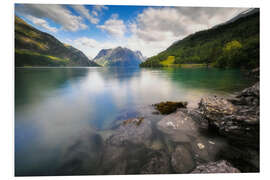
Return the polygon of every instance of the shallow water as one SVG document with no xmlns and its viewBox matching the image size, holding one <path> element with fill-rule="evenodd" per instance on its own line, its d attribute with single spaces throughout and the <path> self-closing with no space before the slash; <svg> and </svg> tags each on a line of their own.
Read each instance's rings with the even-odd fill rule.
<svg viewBox="0 0 270 180">
<path fill-rule="evenodd" d="M 53 175 L 61 173 L 59 169 L 63 168 L 63 161 L 69 158 L 78 158 L 85 154 L 90 158 L 88 164 L 96 159 L 91 156 L 96 156 L 98 152 L 103 150 L 102 141 L 110 136 L 119 123 L 123 120 L 135 117 L 143 117 L 152 122 L 153 135 L 151 137 L 153 148 L 163 146 L 166 138 L 154 126 L 164 116 L 151 114 L 154 110 L 151 104 L 169 100 L 176 101 L 188 101 L 190 107 L 196 107 L 201 97 L 217 95 L 226 97 L 249 86 L 253 83 L 243 75 L 245 74 L 238 70 L 230 70 L 208 69 L 203 68 L 195 69 L 180 69 L 168 68 L 158 69 L 122 68 L 16 68 L 15 73 L 15 175 Z M 96 167 L 86 165 L 86 169 L 92 169 L 87 173 L 78 168 L 67 174 L 96 174 Z M 209 139 L 208 135 L 199 134 L 196 138 Z M 97 134 L 100 136 L 92 136 L 92 134 Z M 68 166 L 75 166 L 74 163 Z M 84 144 L 88 141 L 92 143 Z"/>
</svg>

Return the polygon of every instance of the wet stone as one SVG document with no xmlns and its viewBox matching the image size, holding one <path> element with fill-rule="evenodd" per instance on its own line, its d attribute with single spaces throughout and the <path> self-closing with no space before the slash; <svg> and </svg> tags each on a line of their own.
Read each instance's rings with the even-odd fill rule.
<svg viewBox="0 0 270 180">
<path fill-rule="evenodd" d="M 191 141 L 190 136 L 194 136 L 198 135 L 198 127 L 195 121 L 187 114 L 181 111 L 176 111 L 178 112 L 168 115 L 158 122 L 157 125 L 158 129 L 164 133 L 170 136 L 173 141 L 178 142 L 187 142 Z"/>
<path fill-rule="evenodd" d="M 149 120 L 142 118 L 133 118 L 123 121 L 122 123 L 119 127 L 119 128 L 114 131 L 110 138 L 107 139 L 107 143 L 114 145 L 122 145 L 128 142 L 130 142 L 136 144 L 144 144 L 148 145 L 149 143 L 150 138 L 152 134 L 151 123 Z"/>
<path fill-rule="evenodd" d="M 211 162 L 204 164 L 199 165 L 190 173 L 240 173 L 240 172 L 237 168 L 233 167 L 230 163 L 224 160 L 222 160 L 215 162 Z"/>
<path fill-rule="evenodd" d="M 126 166 L 126 162 L 123 158 L 123 156 L 125 149 L 122 147 L 110 145 L 107 144 L 104 148 L 102 159 L 99 171 L 99 174 L 125 174 L 126 170 L 125 171 Z"/>
<path fill-rule="evenodd" d="M 258 146 L 259 136 L 259 106 L 254 104 L 244 105 L 240 105 L 234 102 L 234 104 L 230 101 L 222 98 L 216 97 L 205 97 L 207 98 L 202 98 L 199 104 L 199 109 L 205 118 L 208 122 L 208 129 L 217 131 L 219 134 L 228 138 L 233 141 L 244 145 L 250 145 L 254 146 L 254 144 Z M 244 90 L 242 94 L 252 95 L 256 96 L 257 92 L 251 93 L 250 90 Z"/>
<path fill-rule="evenodd" d="M 187 173 L 191 171 L 195 166 L 195 164 L 191 154 L 184 146 L 178 145 L 175 149 L 171 156 L 171 165 L 173 168 L 174 172 L 179 173 Z"/>
<path fill-rule="evenodd" d="M 89 132 L 83 131 L 82 133 L 78 134 L 78 135 L 74 140 L 70 140 L 70 142 L 74 142 L 73 143 L 66 146 L 63 150 L 63 157 L 61 157 L 61 164 L 57 172 L 62 175 L 71 175 L 75 173 L 80 174 L 96 174 L 97 167 L 101 160 L 102 154 L 103 143 L 102 138 L 100 135 L 94 132 L 88 131 Z"/>
<path fill-rule="evenodd" d="M 149 154 L 150 158 L 146 164 L 143 167 L 140 173 L 143 174 L 165 174 L 170 173 L 170 166 L 169 157 L 165 151 L 154 151 Z"/>
</svg>

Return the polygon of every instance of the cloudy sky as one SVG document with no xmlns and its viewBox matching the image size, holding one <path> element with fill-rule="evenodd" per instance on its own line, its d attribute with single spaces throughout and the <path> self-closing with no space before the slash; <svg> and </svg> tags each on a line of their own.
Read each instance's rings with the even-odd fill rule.
<svg viewBox="0 0 270 180">
<path fill-rule="evenodd" d="M 230 19 L 246 9 L 242 8 L 218 8 L 180 7 L 122 6 L 106 6 L 84 5 L 63 5 L 29 4 L 15 4 L 15 14 L 23 19 L 28 23 L 40 30 L 51 34 L 63 42 L 73 46 L 84 52 L 89 58 L 94 58 L 101 49 L 122 46 L 135 50 L 139 50 L 147 57 L 155 55 L 169 46 L 174 42 L 183 38 L 188 35 L 197 31 L 210 28 L 218 24 Z"/>
</svg>

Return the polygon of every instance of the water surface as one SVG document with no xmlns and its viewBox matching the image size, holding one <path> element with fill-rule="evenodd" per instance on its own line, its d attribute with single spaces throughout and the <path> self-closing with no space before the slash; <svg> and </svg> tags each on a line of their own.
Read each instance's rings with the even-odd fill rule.
<svg viewBox="0 0 270 180">
<path fill-rule="evenodd" d="M 152 104 L 167 100 L 178 101 L 188 101 L 190 107 L 196 107 L 200 99 L 205 96 L 211 96 L 216 95 L 228 97 L 252 84 L 240 70 L 226 70 L 201 68 L 195 69 L 166 68 L 160 69 L 120 68 L 16 68 L 15 73 L 15 171 L 16 175 L 49 175 L 54 174 L 60 163 L 65 148 L 75 140 L 83 132 L 100 131 L 104 131 L 112 129 L 118 121 L 133 117 L 140 116 L 148 117 L 154 121 L 162 118 L 162 116 L 152 114 L 153 110 Z"/>
</svg>

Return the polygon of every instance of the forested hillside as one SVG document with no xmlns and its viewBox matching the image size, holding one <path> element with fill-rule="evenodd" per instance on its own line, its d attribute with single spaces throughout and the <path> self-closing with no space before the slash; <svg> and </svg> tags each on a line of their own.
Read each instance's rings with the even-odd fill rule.
<svg viewBox="0 0 270 180">
<path fill-rule="evenodd" d="M 80 51 L 68 45 L 62 43 L 50 34 L 42 32 L 36 29 L 28 24 L 20 18 L 16 16 L 15 19 L 15 67 L 34 66 L 44 66 L 42 67 L 51 66 L 99 66 L 94 62 L 89 60 L 86 55 L 85 55 Z"/>
<path fill-rule="evenodd" d="M 256 8 L 256 13 L 240 18 L 233 22 L 224 24 L 213 28 L 195 33 L 173 44 L 166 50 L 153 57 L 148 58 L 145 62 L 141 63 L 140 67 L 159 67 L 184 64 L 203 64 L 223 68 L 253 68 L 259 66 L 259 12 Z"/>
</svg>

